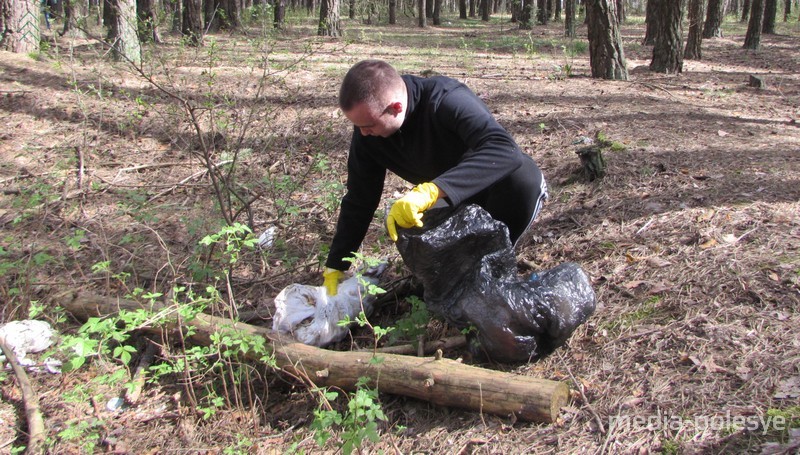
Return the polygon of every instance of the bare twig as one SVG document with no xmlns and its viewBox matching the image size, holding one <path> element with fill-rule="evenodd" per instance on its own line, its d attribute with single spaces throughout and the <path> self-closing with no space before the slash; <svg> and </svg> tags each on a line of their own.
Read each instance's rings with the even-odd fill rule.
<svg viewBox="0 0 800 455">
<path fill-rule="evenodd" d="M 178 187 L 186 183 L 207 173 L 209 169 L 203 169 L 183 179 L 176 184 L 165 190 L 155 195 L 148 199 L 148 202 L 152 202 L 152 201 L 173 191 Z M 226 160 L 213 165 L 214 169 L 224 165 L 229 164 L 233 161 L 231 160 Z"/>
<path fill-rule="evenodd" d="M 134 171 L 147 169 L 168 167 L 189 165 L 184 162 L 168 162 L 166 163 L 154 163 L 137 165 L 128 167 L 122 168 L 117 171 L 121 172 Z"/>
<path fill-rule="evenodd" d="M 602 420 L 598 414 L 596 413 L 588 399 L 583 391 L 581 384 L 577 380 L 573 374 L 569 366 L 566 362 L 562 353 L 559 351 L 559 357 L 562 362 L 565 366 L 570 377 L 575 384 L 576 388 L 580 395 L 587 409 L 593 416 L 599 428 L 600 434 L 607 434 Z"/>
<path fill-rule="evenodd" d="M 427 342 L 419 345 L 424 355 L 429 354 L 438 350 L 445 350 L 458 348 L 466 345 L 466 338 L 462 335 L 449 337 Z M 393 346 L 378 348 L 375 352 L 409 355 L 418 354 L 416 355 L 421 356 L 416 347 L 412 344 L 407 344 L 403 345 Z M 372 348 L 367 348 L 363 350 L 372 350 Z"/>
<path fill-rule="evenodd" d="M 77 177 L 76 181 L 78 189 L 81 189 L 82 185 L 83 177 L 85 172 L 84 159 L 83 151 L 80 147 L 76 147 L 76 152 L 78 163 L 77 173 Z"/>
<path fill-rule="evenodd" d="M 28 443 L 26 451 L 27 454 L 37 454 L 44 453 L 45 431 L 44 421 L 40 409 L 38 397 L 34 391 L 27 375 L 25 371 L 20 364 L 13 350 L 8 347 L 4 337 L 0 337 L 0 348 L 6 357 L 16 376 L 22 391 L 22 398 L 26 414 L 28 429 Z"/>
</svg>

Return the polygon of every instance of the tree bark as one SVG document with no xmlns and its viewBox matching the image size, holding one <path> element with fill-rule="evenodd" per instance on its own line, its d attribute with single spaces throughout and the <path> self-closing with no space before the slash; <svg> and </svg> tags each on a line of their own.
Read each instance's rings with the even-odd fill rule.
<svg viewBox="0 0 800 455">
<path fill-rule="evenodd" d="M 549 15 L 547 4 L 547 0 L 537 0 L 537 22 L 542 25 L 547 25 L 548 21 Z M 528 0 L 532 2 L 534 0 Z"/>
<path fill-rule="evenodd" d="M 681 2 L 672 0 L 658 0 L 656 35 L 656 41 L 654 47 L 650 70 L 656 72 L 671 74 L 681 73 L 683 64 L 682 27 L 682 21 Z"/>
<path fill-rule="evenodd" d="M 342 32 L 339 11 L 340 0 L 322 0 L 320 10 L 320 18 L 317 36 L 341 37 Z"/>
<path fill-rule="evenodd" d="M 229 30 L 233 31 L 238 30 L 241 26 L 241 9 L 239 4 L 240 0 L 227 0 L 221 3 L 224 8 L 225 13 L 224 20 L 225 27 Z"/>
<path fill-rule="evenodd" d="M 586 0 L 588 23 L 588 34 L 590 54 L 591 77 L 612 80 L 627 80 L 628 76 L 620 32 L 613 9 L 609 0 Z"/>
<path fill-rule="evenodd" d="M 388 5 L 388 22 L 391 26 L 396 24 L 396 17 L 397 1 L 395 0 L 389 0 Z"/>
<path fill-rule="evenodd" d="M 441 25 L 441 21 L 440 16 L 441 10 L 442 0 L 433 0 L 433 13 L 432 17 L 433 25 L 436 26 Z"/>
<path fill-rule="evenodd" d="M 751 4 L 751 0 L 744 0 L 740 22 L 747 22 L 749 17 L 750 12 L 752 7 Z"/>
<path fill-rule="evenodd" d="M 708 5 L 708 9 L 706 13 L 706 20 L 703 29 L 702 38 L 709 38 L 722 37 L 721 29 L 721 25 L 723 18 L 723 0 L 709 0 Z"/>
<path fill-rule="evenodd" d="M 181 31 L 183 36 L 185 37 L 190 45 L 197 46 L 201 46 L 203 42 L 203 29 L 201 4 L 201 0 L 183 0 L 182 23 Z"/>
<path fill-rule="evenodd" d="M 153 42 L 157 44 L 161 44 L 161 40 L 157 25 L 157 9 L 154 0 L 137 0 L 137 12 L 139 28 L 139 40 L 142 42 Z"/>
<path fill-rule="evenodd" d="M 465 0 L 460 0 L 458 1 L 459 9 L 459 19 L 467 19 L 467 1 Z"/>
<path fill-rule="evenodd" d="M 792 0 L 785 0 L 784 5 L 784 14 L 783 21 L 788 23 L 791 12 Z"/>
<path fill-rule="evenodd" d="M 38 0 L 0 0 L 0 49 L 12 52 L 25 54 L 39 50 L 40 37 L 41 33 L 40 24 L 40 6 Z"/>
<path fill-rule="evenodd" d="M 269 342 L 279 367 L 296 375 L 307 379 L 319 387 L 337 387 L 347 390 L 354 390 L 359 377 L 370 378 L 370 387 L 375 387 L 381 392 L 412 397 L 443 406 L 460 408 L 503 416 L 514 416 L 521 420 L 552 423 L 568 400 L 569 389 L 565 383 L 522 376 L 479 368 L 441 357 L 414 357 L 392 354 L 380 354 L 382 361 L 376 365 L 371 364 L 373 353 L 368 351 L 348 352 L 331 351 L 298 343 L 265 328 L 234 321 L 226 318 L 201 314 L 191 321 L 182 321 L 182 328 L 194 327 L 191 343 L 210 346 L 212 334 L 228 330 L 265 337 Z M 55 298 L 59 305 L 78 319 L 85 320 L 90 317 L 99 317 L 117 314 L 122 309 L 133 311 L 142 308 L 154 310 L 134 301 L 106 297 L 84 292 L 67 292 Z M 153 333 L 178 329 L 176 321 L 163 328 L 146 326 L 143 330 Z M 249 359 L 257 362 L 259 356 Z"/>
<path fill-rule="evenodd" d="M 576 17 L 575 13 L 576 7 L 576 0 L 565 0 L 565 37 L 572 38 L 576 38 L 576 29 L 575 25 Z"/>
<path fill-rule="evenodd" d="M 274 6 L 273 27 L 277 29 L 282 29 L 285 22 L 285 14 L 286 4 L 285 0 L 274 0 Z"/>
<path fill-rule="evenodd" d="M 764 0 L 751 0 L 751 7 L 750 18 L 743 47 L 743 48 L 748 49 L 757 50 L 760 46 L 760 40 L 762 29 L 762 25 L 764 10 Z"/>
<path fill-rule="evenodd" d="M 203 11 L 204 33 L 217 33 L 221 28 L 222 21 L 220 12 L 222 11 L 221 0 L 201 0 L 202 9 Z"/>
<path fill-rule="evenodd" d="M 658 0 L 649 0 L 646 4 L 646 19 L 645 17 L 646 27 L 645 36 L 642 43 L 644 45 L 654 45 L 655 43 L 657 32 L 657 20 L 656 16 L 658 9 Z"/>
<path fill-rule="evenodd" d="M 775 34 L 776 30 L 777 0 L 765 0 L 764 13 L 762 28 L 762 34 Z"/>
<path fill-rule="evenodd" d="M 141 63 L 141 47 L 136 29 L 137 19 L 135 0 L 110 0 L 110 4 L 112 9 L 112 20 L 111 25 L 108 30 L 107 40 L 112 49 L 112 54 L 117 61 L 128 61 L 135 64 Z"/>
<path fill-rule="evenodd" d="M 421 28 L 425 28 L 427 25 L 427 20 L 425 15 L 426 5 L 426 0 L 417 0 L 417 6 L 419 18 L 418 19 L 418 26 Z"/>
<path fill-rule="evenodd" d="M 688 15 L 689 29 L 684 55 L 684 59 L 701 60 L 702 29 L 703 23 L 703 0 L 689 0 L 689 8 Z"/>
<path fill-rule="evenodd" d="M 522 30 L 531 30 L 533 27 L 533 16 L 534 0 L 522 0 L 523 2 L 520 14 L 519 23 L 519 28 Z"/>
<path fill-rule="evenodd" d="M 171 31 L 174 33 L 181 33 L 182 27 L 182 4 L 181 0 L 168 0 L 168 4 L 170 5 L 170 9 L 169 9 L 171 17 Z"/>
</svg>

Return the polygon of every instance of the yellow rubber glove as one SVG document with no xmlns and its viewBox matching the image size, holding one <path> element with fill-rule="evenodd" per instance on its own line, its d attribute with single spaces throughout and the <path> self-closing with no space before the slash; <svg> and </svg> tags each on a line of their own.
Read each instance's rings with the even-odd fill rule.
<svg viewBox="0 0 800 455">
<path fill-rule="evenodd" d="M 333 296 L 337 295 L 339 282 L 344 278 L 344 272 L 339 270 L 325 267 L 323 274 L 324 282 L 323 284 L 325 287 L 329 296 Z"/>
<path fill-rule="evenodd" d="M 415 187 L 404 196 L 393 204 L 386 219 L 388 233 L 391 239 L 396 242 L 398 238 L 396 228 L 397 225 L 403 228 L 409 228 L 413 226 L 422 227 L 422 216 L 423 212 L 435 204 L 439 196 L 439 188 L 434 184 L 429 182 L 420 184 Z"/>
</svg>

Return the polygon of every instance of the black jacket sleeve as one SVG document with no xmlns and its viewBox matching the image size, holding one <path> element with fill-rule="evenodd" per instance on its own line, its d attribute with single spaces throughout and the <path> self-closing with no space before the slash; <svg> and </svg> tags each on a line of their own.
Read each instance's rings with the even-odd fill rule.
<svg viewBox="0 0 800 455">
<path fill-rule="evenodd" d="M 363 148 L 359 146 L 360 142 L 353 139 L 348 159 L 348 168 L 347 191 L 342 201 L 335 234 L 331 244 L 329 253 L 325 266 L 340 270 L 347 270 L 351 263 L 342 260 L 347 257 L 351 257 L 359 248 L 365 236 L 374 213 L 379 206 L 386 174 L 386 169 L 371 159 Z"/>
</svg>

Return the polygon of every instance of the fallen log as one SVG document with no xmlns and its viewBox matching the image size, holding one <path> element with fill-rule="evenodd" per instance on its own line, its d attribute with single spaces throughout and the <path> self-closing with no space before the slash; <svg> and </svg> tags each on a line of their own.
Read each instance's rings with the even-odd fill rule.
<svg viewBox="0 0 800 455">
<path fill-rule="evenodd" d="M 551 423 L 555 420 L 561 407 L 566 405 L 569 394 L 567 383 L 528 377 L 471 366 L 439 356 L 432 357 L 415 357 L 393 354 L 376 353 L 381 357 L 381 362 L 371 362 L 375 354 L 367 351 L 349 352 L 331 351 L 299 343 L 266 328 L 234 321 L 228 318 L 199 314 L 193 320 L 180 322 L 184 329 L 190 326 L 195 329 L 190 341 L 202 345 L 210 345 L 212 334 L 229 330 L 265 337 L 271 344 L 278 366 L 290 373 L 306 378 L 319 387 L 333 386 L 353 391 L 360 377 L 371 378 L 371 385 L 381 392 L 406 396 L 428 401 L 435 404 L 508 417 L 513 416 L 520 420 Z M 135 301 L 107 297 L 86 292 L 68 292 L 55 297 L 56 302 L 75 317 L 84 320 L 90 317 L 113 315 L 124 309 L 132 311 L 142 308 L 157 310 L 165 307 L 146 306 Z M 162 327 L 146 327 L 142 329 L 151 332 L 179 329 L 177 319 Z"/>
</svg>

